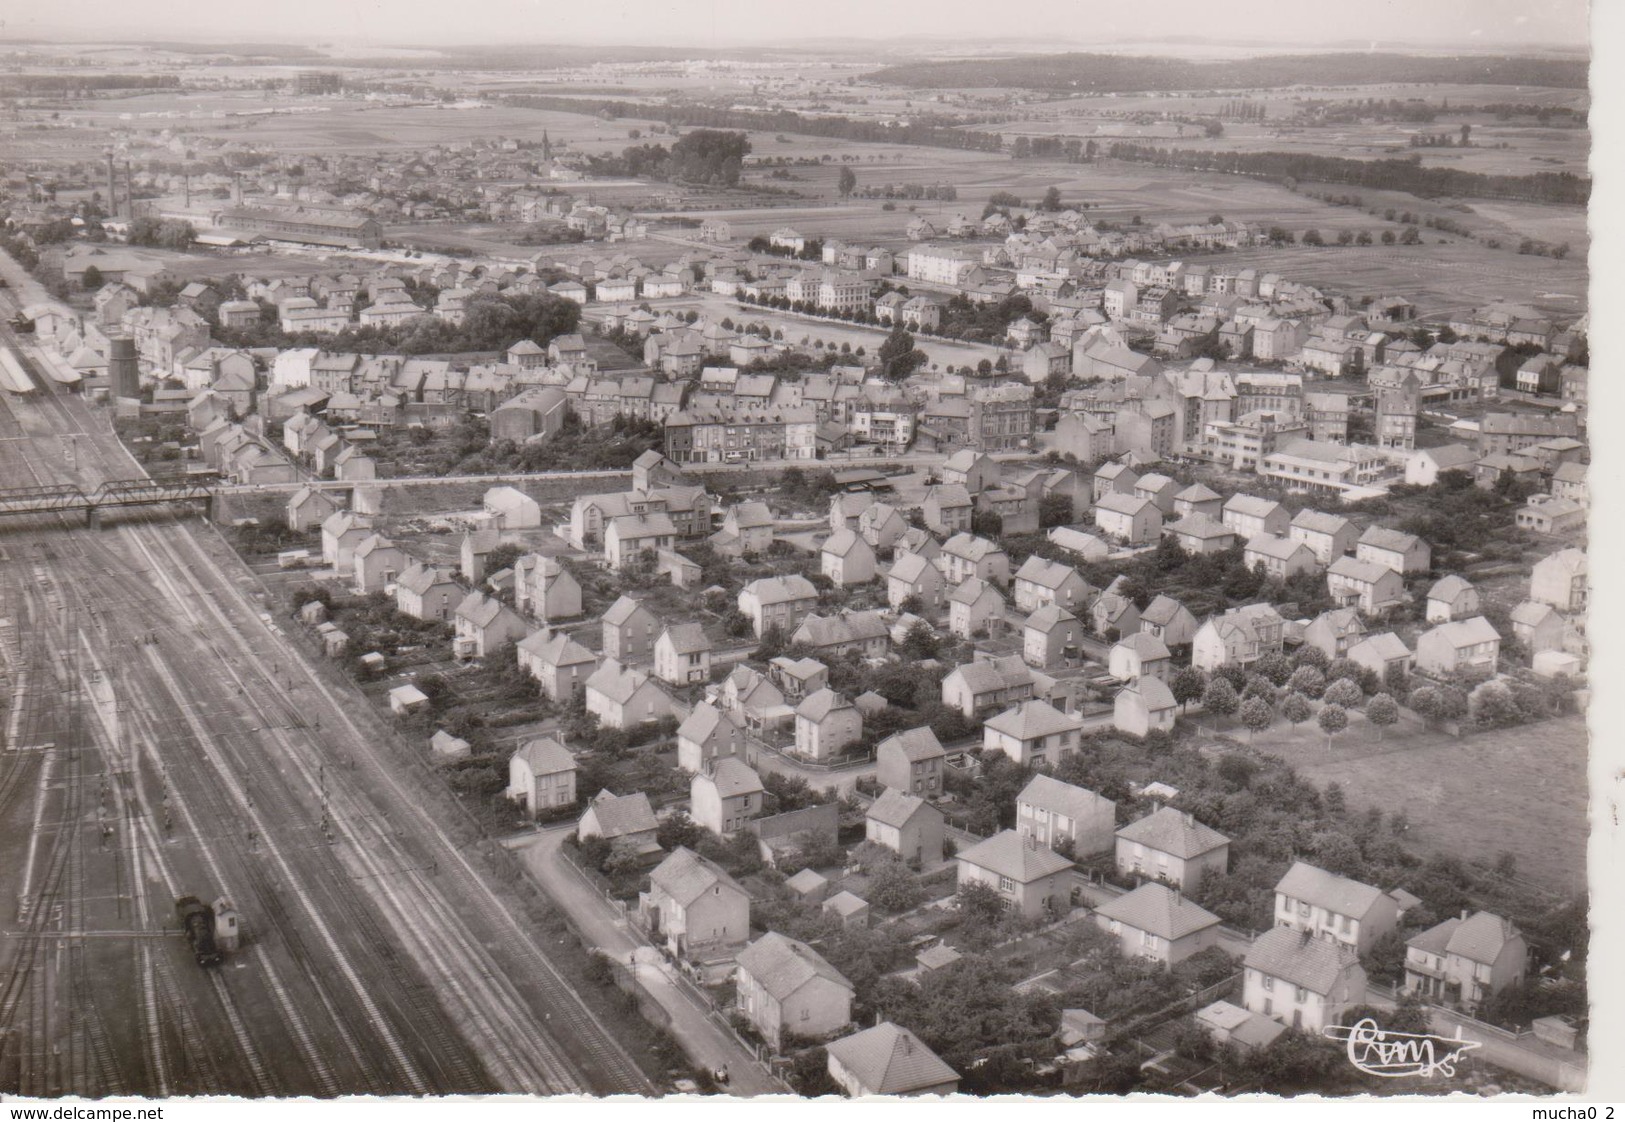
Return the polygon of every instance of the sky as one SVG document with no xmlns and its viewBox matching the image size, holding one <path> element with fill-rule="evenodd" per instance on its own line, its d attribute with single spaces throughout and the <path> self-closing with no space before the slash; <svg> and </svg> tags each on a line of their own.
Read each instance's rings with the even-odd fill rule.
<svg viewBox="0 0 1625 1122">
<path fill-rule="evenodd" d="M 1087 49 L 1089 45 L 1167 34 L 1290 43 L 1385 40 L 1434 45 L 1455 41 L 1479 44 L 1583 44 L 1588 40 L 1586 0 L 1154 0 L 1154 22 L 1143 5 L 1084 0 L 1030 0 L 1007 10 L 980 0 L 819 0 L 815 3 L 772 3 L 768 0 L 468 0 L 274 0 L 268 3 L 207 4 L 194 0 L 65 0 L 36 5 L 0 3 L 0 38 L 109 36 L 123 39 L 229 41 L 248 39 L 294 44 L 363 43 L 403 45 L 553 43 L 608 43 L 651 46 L 723 47 L 760 44 L 792 47 L 802 40 L 847 37 L 885 40 L 928 36 L 950 50 L 956 40 L 986 50 L 989 38 L 1053 39 L 1056 49 Z"/>
</svg>

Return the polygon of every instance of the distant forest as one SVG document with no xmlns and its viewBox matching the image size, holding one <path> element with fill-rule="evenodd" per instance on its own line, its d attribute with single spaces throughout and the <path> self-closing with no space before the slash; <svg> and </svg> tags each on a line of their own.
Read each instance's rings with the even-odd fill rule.
<svg viewBox="0 0 1625 1122">
<path fill-rule="evenodd" d="M 1264 178 L 1309 180 L 1407 192 L 1423 197 L 1453 196 L 1510 199 L 1535 202 L 1586 205 L 1589 196 L 1591 180 L 1567 172 L 1541 173 L 1523 176 L 1497 175 L 1421 165 L 1419 155 L 1396 159 L 1362 160 L 1299 153 L 1218 151 L 1162 148 L 1130 143 L 1114 143 L 1104 148 L 1104 154 L 1115 159 L 1193 170 L 1246 175 Z"/>
<path fill-rule="evenodd" d="M 1522 57 L 1426 57 L 1397 54 L 1344 53 L 1263 57 L 1203 62 L 1169 58 L 1070 53 L 1054 55 L 916 63 L 889 67 L 864 76 L 868 82 L 919 88 L 1017 87 L 1074 91 L 1110 92 L 1254 89 L 1304 85 L 1318 87 L 1399 83 L 1500 85 L 1587 89 L 1589 61 L 1582 59 L 1549 59 Z"/>
<path fill-rule="evenodd" d="M 96 90 L 156 89 L 175 89 L 181 86 L 179 75 L 167 75 L 49 74 L 7 74 L 0 77 L 0 95 L 7 96 L 39 94 L 57 94 Z"/>
<path fill-rule="evenodd" d="M 701 105 L 658 105 L 619 101 L 607 101 L 539 95 L 517 95 L 504 98 L 505 103 L 517 107 L 592 115 L 610 119 L 622 117 L 659 121 L 676 126 L 793 133 L 845 140 L 916 145 L 995 152 L 1001 150 L 1002 140 L 998 134 L 964 130 L 955 119 L 916 114 L 907 125 L 887 125 L 879 122 L 837 117 L 804 116 L 790 111 L 756 111 L 718 108 Z"/>
</svg>

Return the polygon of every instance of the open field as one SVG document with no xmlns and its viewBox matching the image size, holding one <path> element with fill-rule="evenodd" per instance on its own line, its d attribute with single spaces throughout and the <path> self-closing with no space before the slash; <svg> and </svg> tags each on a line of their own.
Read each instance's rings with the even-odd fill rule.
<svg viewBox="0 0 1625 1122">
<path fill-rule="evenodd" d="M 1584 260 L 1556 260 L 1489 249 L 1451 238 L 1447 243 L 1413 246 L 1256 248 L 1207 257 L 1192 254 L 1187 262 L 1264 267 L 1296 280 L 1356 295 L 1402 294 L 1416 303 L 1421 317 L 1436 317 L 1498 301 L 1526 302 L 1561 319 L 1572 319 L 1586 312 L 1586 272 Z"/>
<path fill-rule="evenodd" d="M 1587 732 L 1583 717 L 1564 718 L 1518 728 L 1453 737 L 1406 720 L 1380 742 L 1358 716 L 1327 752 L 1325 737 L 1307 725 L 1295 730 L 1283 725 L 1257 737 L 1256 748 L 1290 762 L 1300 774 L 1323 787 L 1335 780 L 1343 786 L 1351 811 L 1362 814 L 1367 806 L 1404 811 L 1410 825 L 1405 840 L 1425 850 L 1490 861 L 1504 849 L 1515 854 L 1519 876 L 1543 881 L 1560 891 L 1580 891 L 1586 883 L 1583 855 L 1588 834 Z"/>
</svg>

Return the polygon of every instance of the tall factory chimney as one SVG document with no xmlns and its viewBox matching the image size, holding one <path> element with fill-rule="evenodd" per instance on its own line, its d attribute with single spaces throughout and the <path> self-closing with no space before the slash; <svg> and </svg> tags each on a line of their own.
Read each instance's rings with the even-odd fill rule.
<svg viewBox="0 0 1625 1122">
<path fill-rule="evenodd" d="M 110 390 L 115 399 L 123 398 L 140 401 L 139 370 L 134 339 L 127 335 L 115 335 L 109 337 L 109 370 Z"/>
<path fill-rule="evenodd" d="M 117 188 L 115 164 L 113 152 L 109 150 L 107 154 L 107 189 L 108 193 L 105 205 L 106 212 L 110 217 L 117 218 L 119 214 L 117 202 Z"/>
<path fill-rule="evenodd" d="M 134 214 L 133 173 L 131 162 L 127 159 L 124 166 L 126 195 L 125 193 L 124 214 L 125 220 L 133 220 Z"/>
</svg>

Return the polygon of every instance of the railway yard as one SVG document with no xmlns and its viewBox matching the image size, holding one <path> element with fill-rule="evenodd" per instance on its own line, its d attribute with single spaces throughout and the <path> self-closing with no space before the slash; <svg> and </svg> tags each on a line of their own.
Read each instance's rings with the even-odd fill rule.
<svg viewBox="0 0 1625 1122">
<path fill-rule="evenodd" d="M 647 1078 L 577 997 L 482 868 L 482 853 L 459 845 L 415 797 L 409 768 L 392 757 L 369 712 L 316 678 L 250 597 L 251 574 L 209 547 L 215 530 L 184 512 L 150 506 L 112 516 L 98 532 L 57 514 L 13 517 L 0 527 L 0 675 L 6 699 L 0 774 L 0 827 L 17 859 L 0 868 L 7 904 L 0 918 L 0 1090 L 29 1096 L 225 1094 L 292 1096 L 519 1092 L 609 1094 L 648 1091 Z M 10 488 L 69 482 L 86 488 L 140 474 L 115 439 L 105 414 L 46 385 L 36 369 L 40 393 L 0 395 L 0 476 Z M 229 901 L 242 921 L 243 943 L 216 967 L 199 967 L 176 919 L 175 900 Z"/>
</svg>

